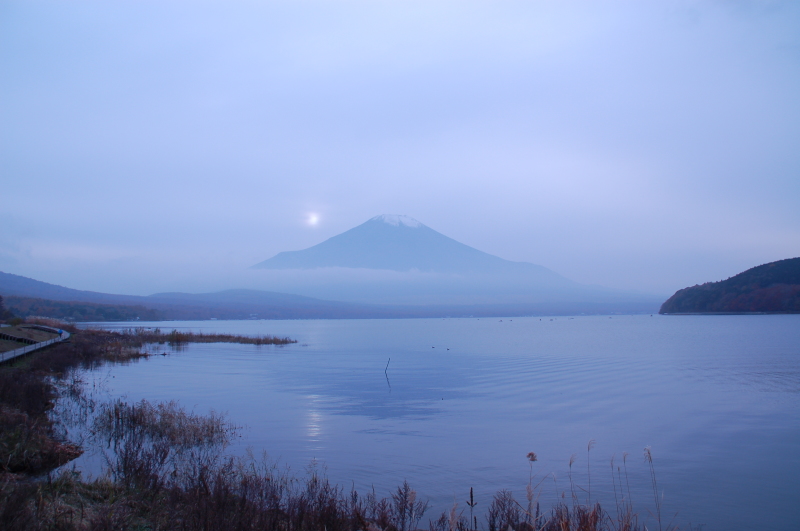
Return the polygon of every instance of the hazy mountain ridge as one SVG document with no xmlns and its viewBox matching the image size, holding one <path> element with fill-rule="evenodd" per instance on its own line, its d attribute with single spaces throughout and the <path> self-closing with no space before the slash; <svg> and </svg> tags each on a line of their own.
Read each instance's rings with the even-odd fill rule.
<svg viewBox="0 0 800 531">
<path fill-rule="evenodd" d="M 383 215 L 375 217 L 360 225 L 304 250 L 283 252 L 252 267 L 260 269 L 307 269 L 331 267 L 378 269 L 396 271 L 414 271 L 453 274 L 518 274 L 535 275 L 543 281 L 567 286 L 575 283 L 542 266 L 524 262 L 512 262 L 468 246 L 446 236 L 407 216 Z"/>
<path fill-rule="evenodd" d="M 0 292 L 9 302 L 13 300 L 15 312 L 19 309 L 19 315 L 38 315 L 80 321 L 125 320 L 193 320 L 222 319 L 342 319 L 377 318 L 488 317 L 506 316 L 632 313 L 651 313 L 655 308 L 650 300 L 635 301 L 610 299 L 591 302 L 570 300 L 499 304 L 372 305 L 316 299 L 291 294 L 249 290 L 229 290 L 213 293 L 196 294 L 180 293 L 161 293 L 148 296 L 116 295 L 76 290 L 16 275 L 0 272 Z"/>
<path fill-rule="evenodd" d="M 82 320 L 97 320 L 172 319 L 184 320 L 205 319 L 243 319 L 254 318 L 281 319 L 320 318 L 360 318 L 374 316 L 372 308 L 361 305 L 320 300 L 291 294 L 252 290 L 229 290 L 216 293 L 199 294 L 177 293 L 161 293 L 148 296 L 118 295 L 72 289 L 0 271 L 0 293 L 10 300 L 14 297 L 37 299 L 37 301 L 20 302 L 20 310 L 26 314 L 32 304 L 43 310 L 49 308 L 56 314 L 46 316 Z M 65 303 L 71 303 L 73 313 Z M 135 308 L 143 310 L 136 313 Z"/>
<path fill-rule="evenodd" d="M 800 258 L 790 258 L 754 267 L 725 280 L 717 282 L 710 282 L 679 290 L 662 305 L 660 314 L 700 313 L 800 313 Z"/>
<path fill-rule="evenodd" d="M 24 318 L 33 316 L 44 317 L 76 322 L 97 321 L 132 321 L 136 320 L 151 321 L 164 320 L 164 314 L 160 311 L 140 305 L 105 304 L 80 301 L 65 301 L 10 295 L 4 296 L 7 306 L 15 316 Z"/>
<path fill-rule="evenodd" d="M 106 302 L 110 303 L 131 302 L 144 298 L 135 296 L 105 294 L 105 293 L 72 289 L 14 274 L 0 272 L 0 292 L 4 295 L 13 295 L 61 301 L 77 301 L 97 303 Z"/>
</svg>

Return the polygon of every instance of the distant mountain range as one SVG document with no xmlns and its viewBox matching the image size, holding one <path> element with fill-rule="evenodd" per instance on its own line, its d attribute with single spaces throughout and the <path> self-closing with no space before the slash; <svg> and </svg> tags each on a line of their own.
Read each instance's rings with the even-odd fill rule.
<svg viewBox="0 0 800 531">
<path fill-rule="evenodd" d="M 800 313 L 800 258 L 791 258 L 770 263 L 755 267 L 722 281 L 707 283 L 679 290 L 662 305 L 660 314 L 712 313 Z"/>
<path fill-rule="evenodd" d="M 159 321 L 164 319 L 164 314 L 157 310 L 140 305 L 104 304 L 79 301 L 61 301 L 49 299 L 9 295 L 4 297 L 6 305 L 14 316 L 23 318 L 32 316 L 45 317 L 77 322 L 120 321 Z"/>
<path fill-rule="evenodd" d="M 253 318 L 268 319 L 353 318 L 375 317 L 378 312 L 368 306 L 314 299 L 297 295 L 254 290 L 229 290 L 208 294 L 162 293 L 146 296 L 119 295 L 77 290 L 43 282 L 17 275 L 0 272 L 0 294 L 6 298 L 6 306 L 19 316 L 36 315 L 81 321 L 96 320 L 120 320 L 151 319 L 162 320 L 245 319 Z"/>
<path fill-rule="evenodd" d="M 480 317 L 538 315 L 557 315 L 625 313 L 630 311 L 630 307 L 613 301 L 590 304 L 566 301 L 562 303 L 494 304 L 450 305 L 446 304 L 418 306 L 408 305 L 371 305 L 322 300 L 290 294 L 251 290 L 229 290 L 207 294 L 164 293 L 147 296 L 118 295 L 76 290 L 16 275 L 0 272 L 0 294 L 4 297 L 6 305 L 17 316 L 42 316 L 74 321 L 196 320 L 219 319 L 348 319 L 371 318 Z M 641 308 L 645 313 L 650 308 Z"/>
<path fill-rule="evenodd" d="M 160 293 L 148 296 L 119 295 L 76 290 L 0 271 L 0 294 L 7 298 L 7 306 L 18 315 L 38 315 L 76 320 L 193 319 L 249 319 L 372 318 L 498 316 L 630 313 L 654 313 L 662 298 L 576 283 L 540 265 L 505 260 L 460 243 L 407 216 L 382 215 L 305 250 L 284 252 L 253 266 L 254 283 L 268 284 L 269 290 L 236 289 L 204 294 Z"/>
</svg>

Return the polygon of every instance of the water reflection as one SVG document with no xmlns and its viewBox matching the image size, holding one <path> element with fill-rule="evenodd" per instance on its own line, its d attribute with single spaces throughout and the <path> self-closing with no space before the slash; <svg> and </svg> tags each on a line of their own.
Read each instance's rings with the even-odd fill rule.
<svg viewBox="0 0 800 531">
<path fill-rule="evenodd" d="M 316 408 L 320 397 L 317 395 L 310 395 L 306 398 L 310 401 L 309 407 L 306 417 L 307 419 L 306 432 L 308 439 L 315 442 L 319 442 L 320 435 L 322 434 L 322 416 Z"/>
</svg>

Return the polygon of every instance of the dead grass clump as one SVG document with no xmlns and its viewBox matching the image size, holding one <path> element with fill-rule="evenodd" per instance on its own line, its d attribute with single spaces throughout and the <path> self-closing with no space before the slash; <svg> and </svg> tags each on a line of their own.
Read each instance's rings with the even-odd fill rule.
<svg viewBox="0 0 800 531">
<path fill-rule="evenodd" d="M 34 503 L 35 497 L 38 491 L 37 486 L 29 482 L 21 482 L 16 478 L 8 474 L 0 474 L 0 528 L 9 531 L 22 531 L 36 529 L 38 525 Z"/>
<path fill-rule="evenodd" d="M 26 362 L 26 367 L 29 371 L 59 376 L 66 374 L 69 370 L 77 368 L 88 369 L 95 368 L 106 362 L 121 363 L 148 357 L 149 354 L 142 352 L 139 345 L 131 344 L 119 333 L 94 330 L 82 330 L 77 333 L 73 334 L 68 341 L 56 344 L 33 355 Z"/>
<path fill-rule="evenodd" d="M 417 493 L 410 486 L 408 482 L 404 482 L 391 497 L 394 520 L 395 520 L 398 531 L 408 531 L 416 529 L 419 521 L 422 517 L 428 507 L 428 503 L 417 499 Z"/>
<path fill-rule="evenodd" d="M 109 444 L 120 441 L 131 435 L 140 435 L 152 443 L 160 441 L 168 442 L 171 447 L 177 451 L 181 451 L 195 447 L 226 446 L 237 429 L 226 420 L 224 416 L 213 411 L 207 415 L 198 415 L 188 412 L 174 401 L 152 404 L 146 400 L 131 405 L 119 399 L 113 402 L 101 404 L 94 422 L 94 431 L 104 437 Z"/>
<path fill-rule="evenodd" d="M 431 520 L 429 524 L 430 531 L 467 531 L 471 530 L 469 521 L 460 513 L 458 511 L 458 504 L 455 503 L 449 512 L 443 512 L 437 520 Z"/>
<path fill-rule="evenodd" d="M 149 343 L 168 344 L 176 346 L 192 343 L 221 343 L 219 342 L 261 345 L 284 345 L 296 343 L 298 341 L 287 337 L 279 337 L 270 335 L 256 336 L 248 336 L 228 334 L 193 332 L 184 332 L 173 329 L 170 333 L 164 333 L 158 328 L 154 329 L 136 328 L 122 333 L 128 341 L 141 345 Z"/>
<path fill-rule="evenodd" d="M 487 520 L 490 531 L 506 531 L 507 529 L 518 530 L 523 517 L 523 511 L 520 505 L 514 498 L 511 492 L 507 490 L 500 490 L 494 497 L 489 507 L 487 515 Z"/>
<path fill-rule="evenodd" d="M 50 410 L 57 395 L 52 385 L 37 375 L 18 369 L 9 369 L 0 372 L 0 403 L 6 407 L 18 410 L 32 417 L 38 417 Z"/>
<path fill-rule="evenodd" d="M 0 404 L 0 472 L 18 472 L 41 473 L 66 463 L 80 455 L 82 451 L 77 446 L 58 441 L 51 437 L 51 424 L 43 417 L 33 417 L 19 410 Z"/>
<path fill-rule="evenodd" d="M 97 438 L 103 440 L 107 447 L 106 459 L 109 473 L 114 480 L 129 489 L 136 488 L 155 495 L 169 488 L 171 479 L 182 473 L 212 466 L 237 429 L 222 416 L 214 413 L 204 416 L 188 413 L 175 402 L 162 403 L 154 405 L 144 400 L 133 405 L 118 400 L 101 406 L 92 427 Z"/>
</svg>

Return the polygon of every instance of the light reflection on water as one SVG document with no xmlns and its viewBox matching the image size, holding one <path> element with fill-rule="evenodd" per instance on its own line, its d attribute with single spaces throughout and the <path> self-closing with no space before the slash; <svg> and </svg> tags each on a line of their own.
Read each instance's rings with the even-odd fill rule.
<svg viewBox="0 0 800 531">
<path fill-rule="evenodd" d="M 571 473 L 581 487 L 587 484 L 587 460 L 591 459 L 592 497 L 613 502 L 609 458 L 627 452 L 633 492 L 644 514 L 652 497 L 641 451 L 651 445 L 665 508 L 681 524 L 708 524 L 703 529 L 791 529 L 800 518 L 800 451 L 800 316 L 618 316 L 563 318 L 373 320 L 331 321 L 224 321 L 153 323 L 167 331 L 174 328 L 213 332 L 289 335 L 300 343 L 283 347 L 218 344 L 191 345 L 183 351 L 132 365 L 102 369 L 111 395 L 150 400 L 176 400 L 198 412 L 227 411 L 234 423 L 247 426 L 234 451 L 243 453 L 249 446 L 301 471 L 314 458 L 326 463 L 332 480 L 363 490 L 373 486 L 384 496 L 406 478 L 441 511 L 459 500 L 461 507 L 472 486 L 484 511 L 496 489 L 509 488 L 522 500 L 530 469 L 524 455 L 533 450 L 540 456 L 534 473 L 555 475 L 544 483 L 543 502 L 552 502 L 561 492 L 569 492 L 568 461 L 574 452 L 578 459 Z M 589 456 L 585 449 L 590 438 L 598 442 Z M 148 324 L 114 324 L 121 328 Z"/>
</svg>

